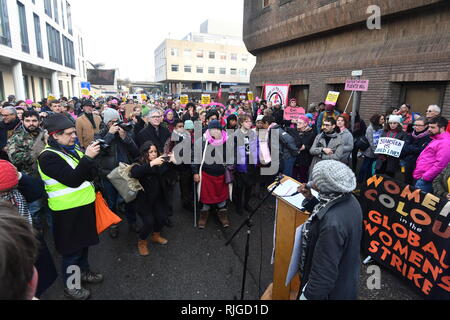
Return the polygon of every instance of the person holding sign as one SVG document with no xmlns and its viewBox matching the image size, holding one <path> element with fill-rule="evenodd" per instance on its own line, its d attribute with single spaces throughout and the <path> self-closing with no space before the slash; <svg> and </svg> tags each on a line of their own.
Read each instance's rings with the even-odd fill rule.
<svg viewBox="0 0 450 320">
<path fill-rule="evenodd" d="M 376 167 L 376 173 L 389 175 L 390 177 L 395 178 L 396 173 L 400 171 L 400 162 L 399 157 L 396 157 L 384 154 L 378 154 L 375 152 L 377 156 Z M 388 124 L 386 125 L 383 133 L 380 139 L 379 145 L 380 145 L 381 139 L 386 137 L 398 140 L 402 142 L 406 140 L 407 134 L 403 131 L 402 122 L 402 117 L 399 115 L 391 115 L 388 120 Z"/>
<path fill-rule="evenodd" d="M 450 133 L 446 132 L 448 121 L 446 118 L 440 117 L 431 120 L 429 124 L 429 131 L 431 139 L 433 140 L 421 154 L 417 161 L 417 165 L 413 175 L 416 182 L 416 188 L 423 190 L 421 191 L 432 193 L 433 189 L 432 183 L 435 178 L 447 167 L 450 162 Z"/>
</svg>

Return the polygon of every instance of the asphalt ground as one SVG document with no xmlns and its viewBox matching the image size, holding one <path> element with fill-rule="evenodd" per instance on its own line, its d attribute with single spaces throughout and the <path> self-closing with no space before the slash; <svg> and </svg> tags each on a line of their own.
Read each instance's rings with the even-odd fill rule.
<svg viewBox="0 0 450 320">
<path fill-rule="evenodd" d="M 105 280 L 102 284 L 85 286 L 91 291 L 93 300 L 187 300 L 201 301 L 232 300 L 240 297 L 241 291 L 247 228 L 243 229 L 232 242 L 230 246 L 224 245 L 238 227 L 245 221 L 246 216 L 237 216 L 231 208 L 230 218 L 232 226 L 224 231 L 215 215 L 210 215 L 206 230 L 195 229 L 193 214 L 181 208 L 178 190 L 174 198 L 175 213 L 172 219 L 174 227 L 165 229 L 161 234 L 169 240 L 168 246 L 150 244 L 150 257 L 140 257 L 137 248 L 137 234 L 128 230 L 127 221 L 120 224 L 120 237 L 112 240 L 107 232 L 101 236 L 100 244 L 90 249 L 90 261 L 92 270 L 104 273 Z M 245 294 L 245 300 L 259 300 L 265 290 L 273 280 L 273 267 L 271 263 L 273 244 L 273 233 L 275 214 L 275 198 L 271 197 L 254 216 L 252 220 L 253 224 L 250 242 L 250 252 Z M 416 295 L 406 283 L 387 271 L 381 269 L 381 290 L 369 290 L 366 282 L 372 274 L 367 272 L 368 266 L 362 265 L 360 283 L 360 300 L 421 300 L 420 296 Z M 62 282 L 59 278 L 56 283 L 42 296 L 42 300 L 65 300 Z M 51 236 L 47 234 L 47 240 L 59 272 L 62 258 L 54 251 Z M 256 207 L 261 200 L 254 196 L 251 201 L 251 206 Z"/>
</svg>

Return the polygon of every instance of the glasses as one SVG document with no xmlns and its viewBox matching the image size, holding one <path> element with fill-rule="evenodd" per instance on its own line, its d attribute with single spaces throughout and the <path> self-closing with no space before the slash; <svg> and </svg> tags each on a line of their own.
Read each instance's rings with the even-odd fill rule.
<svg viewBox="0 0 450 320">
<path fill-rule="evenodd" d="M 151 119 L 159 119 L 164 117 L 162 116 L 155 116 L 151 117 Z"/>
<path fill-rule="evenodd" d="M 2 117 L 8 117 L 13 116 L 13 114 L 2 114 Z"/>
<path fill-rule="evenodd" d="M 427 125 L 423 125 L 415 124 L 414 127 L 424 127 Z"/>
</svg>

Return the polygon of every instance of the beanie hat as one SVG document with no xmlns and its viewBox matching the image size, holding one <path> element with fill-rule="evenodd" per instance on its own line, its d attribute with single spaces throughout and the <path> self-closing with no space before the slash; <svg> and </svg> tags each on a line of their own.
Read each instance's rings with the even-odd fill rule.
<svg viewBox="0 0 450 320">
<path fill-rule="evenodd" d="M 33 102 L 31 99 L 27 99 L 26 102 L 26 104 L 30 105 L 34 103 Z"/>
<path fill-rule="evenodd" d="M 320 162 L 316 164 L 313 170 L 312 177 L 312 181 L 317 187 L 321 193 L 350 193 L 354 191 L 357 186 L 355 174 L 353 172 L 348 166 L 340 162 L 333 160 L 326 160 Z"/>
<path fill-rule="evenodd" d="M 94 103 L 90 100 L 86 99 L 88 100 L 83 100 L 81 104 L 81 107 L 85 107 L 86 106 L 90 107 L 94 107 Z"/>
<path fill-rule="evenodd" d="M 194 130 L 195 128 L 193 121 L 189 120 L 187 120 L 184 125 L 186 130 Z"/>
<path fill-rule="evenodd" d="M 111 121 L 115 119 L 119 119 L 121 118 L 119 112 L 114 109 L 110 108 L 106 108 L 103 113 L 103 120 L 105 124 L 107 124 Z"/>
<path fill-rule="evenodd" d="M 389 120 L 387 121 L 391 122 L 395 122 L 401 124 L 402 122 L 402 116 L 398 115 L 390 115 L 389 118 Z"/>
<path fill-rule="evenodd" d="M 19 183 L 18 173 L 16 168 L 9 162 L 4 160 L 0 160 L 0 191 L 3 191 L 12 189 L 18 185 Z"/>
<path fill-rule="evenodd" d="M 217 129 L 222 130 L 222 126 L 221 126 L 219 121 L 218 120 L 214 120 L 210 122 L 208 126 L 208 130 L 215 129 Z"/>
<path fill-rule="evenodd" d="M 264 115 L 261 115 L 257 116 L 256 122 L 262 121 L 264 117 Z"/>
<path fill-rule="evenodd" d="M 43 125 L 44 129 L 46 129 L 50 135 L 63 131 L 70 128 L 75 128 L 76 126 L 66 115 L 62 114 L 52 114 L 45 120 Z"/>
<path fill-rule="evenodd" d="M 302 120 L 303 121 L 307 124 L 309 124 L 311 120 L 310 119 L 310 118 L 305 115 L 301 115 L 298 120 Z"/>
</svg>

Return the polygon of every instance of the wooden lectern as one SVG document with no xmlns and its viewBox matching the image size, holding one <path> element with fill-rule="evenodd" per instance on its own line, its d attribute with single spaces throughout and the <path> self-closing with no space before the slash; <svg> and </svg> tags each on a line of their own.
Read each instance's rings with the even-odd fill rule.
<svg viewBox="0 0 450 320">
<path fill-rule="evenodd" d="M 297 228 L 306 222 L 309 218 L 310 214 L 306 212 L 302 212 L 296 207 L 292 205 L 284 198 L 274 195 L 277 199 L 276 239 L 275 246 L 274 275 L 274 282 L 271 284 L 262 298 L 262 300 L 296 300 L 300 286 L 300 277 L 297 275 L 287 288 L 285 284 L 288 272 L 295 241 L 295 236 Z M 289 179 L 300 186 L 300 183 L 289 177 L 285 177 L 282 181 L 282 184 Z M 271 189 L 275 186 L 273 185 L 269 187 Z"/>
</svg>

